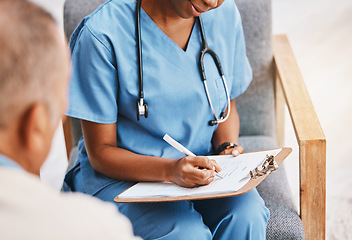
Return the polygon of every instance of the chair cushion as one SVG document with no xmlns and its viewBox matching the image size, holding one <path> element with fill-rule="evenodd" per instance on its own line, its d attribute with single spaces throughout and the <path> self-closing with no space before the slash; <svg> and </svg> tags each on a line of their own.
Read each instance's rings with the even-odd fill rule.
<svg viewBox="0 0 352 240">
<path fill-rule="evenodd" d="M 74 30 L 84 17 L 88 15 L 94 11 L 98 6 L 107 1 L 105 0 L 88 0 L 90 1 L 84 0 L 66 0 L 65 4 L 64 5 L 64 30 L 67 37 L 69 39 L 71 35 Z"/>
<path fill-rule="evenodd" d="M 272 43 L 272 35 L 271 0 L 235 0 L 241 14 L 247 50 L 247 55 L 253 70 L 253 82 L 245 93 L 236 99 L 236 103 L 241 121 L 240 131 L 240 135 L 259 135 L 274 136 L 274 83 L 275 75 L 273 62 Z"/>
<path fill-rule="evenodd" d="M 284 165 L 282 164 L 277 171 L 274 172 L 263 181 L 257 188 L 258 191 L 264 200 L 266 205 L 270 211 L 270 217 L 267 228 L 267 239 L 303 239 L 305 238 L 303 226 L 300 218 L 296 210 L 292 201 L 292 196 L 286 176 Z M 274 138 L 263 136 L 244 136 L 239 138 L 239 143 L 243 146 L 246 152 L 270 149 L 275 149 L 277 145 Z"/>
<path fill-rule="evenodd" d="M 67 172 L 71 170 L 75 165 L 78 157 L 79 152 L 78 147 L 76 144 L 71 150 L 70 154 L 69 159 L 67 170 Z"/>
</svg>

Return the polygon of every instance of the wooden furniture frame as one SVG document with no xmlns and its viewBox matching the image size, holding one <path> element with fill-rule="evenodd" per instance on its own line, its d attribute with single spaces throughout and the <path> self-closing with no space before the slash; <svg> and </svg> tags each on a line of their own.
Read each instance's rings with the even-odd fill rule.
<svg viewBox="0 0 352 240">
<path fill-rule="evenodd" d="M 276 121 L 276 129 L 278 144 L 282 146 L 284 139 L 284 117 L 285 103 L 287 105 L 294 128 L 299 148 L 300 182 L 300 214 L 304 227 L 306 239 L 311 240 L 325 240 L 326 196 L 326 140 L 307 90 L 302 76 L 287 38 L 286 35 L 275 35 L 273 39 L 274 61 L 276 69 L 275 99 Z"/>
<path fill-rule="evenodd" d="M 71 118 L 67 116 L 63 116 L 65 117 L 62 119 L 63 125 L 64 136 L 65 140 L 65 144 L 66 148 L 67 158 L 70 159 L 70 154 L 73 147 L 74 147 L 73 144 L 72 127 L 71 126 Z"/>
<path fill-rule="evenodd" d="M 283 146 L 284 139 L 285 115 L 285 104 L 287 105 L 294 128 L 299 148 L 300 178 L 300 214 L 304 227 L 306 239 L 311 240 L 325 240 L 326 178 L 326 140 L 307 90 L 302 76 L 287 38 L 286 35 L 275 35 L 273 38 L 274 61 L 276 69 L 275 99 L 276 125 L 277 140 L 280 147 Z M 64 121 L 64 129 L 68 157 L 72 147 L 72 139 L 70 119 L 68 116 Z"/>
</svg>

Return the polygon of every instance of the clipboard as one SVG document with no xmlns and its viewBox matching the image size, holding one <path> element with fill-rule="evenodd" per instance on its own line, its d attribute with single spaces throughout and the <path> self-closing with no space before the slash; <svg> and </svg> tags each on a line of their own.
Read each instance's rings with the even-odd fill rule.
<svg viewBox="0 0 352 240">
<path fill-rule="evenodd" d="M 250 191 L 258 185 L 273 171 L 275 171 L 288 155 L 292 152 L 292 148 L 286 148 L 281 149 L 275 156 L 267 156 L 264 162 L 250 172 L 250 180 L 242 187 L 239 190 L 220 193 L 215 193 L 195 195 L 169 196 L 147 197 L 143 197 L 133 198 L 135 197 L 127 198 L 122 198 L 119 196 L 129 189 L 127 189 L 122 193 L 115 197 L 114 201 L 118 203 L 128 203 L 163 202 L 181 201 L 192 200 L 198 200 L 219 198 L 230 197 L 241 195 Z M 260 151 L 259 153 L 265 151 Z"/>
</svg>

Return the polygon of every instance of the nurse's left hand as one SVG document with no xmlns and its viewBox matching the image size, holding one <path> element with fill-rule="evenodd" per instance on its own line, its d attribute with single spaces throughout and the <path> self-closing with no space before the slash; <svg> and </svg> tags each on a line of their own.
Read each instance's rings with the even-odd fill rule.
<svg viewBox="0 0 352 240">
<path fill-rule="evenodd" d="M 220 155 L 232 155 L 236 157 L 241 154 L 242 154 L 244 150 L 243 151 L 243 147 L 238 145 L 239 146 L 237 146 L 234 148 L 226 149 L 219 154 Z"/>
</svg>

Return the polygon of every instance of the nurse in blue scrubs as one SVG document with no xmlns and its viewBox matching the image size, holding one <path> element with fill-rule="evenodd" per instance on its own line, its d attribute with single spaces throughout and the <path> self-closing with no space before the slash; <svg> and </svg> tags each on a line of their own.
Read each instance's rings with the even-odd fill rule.
<svg viewBox="0 0 352 240">
<path fill-rule="evenodd" d="M 79 153 L 76 165 L 65 177 L 66 190 L 77 191 L 92 195 L 106 201 L 113 202 L 114 197 L 137 181 L 169 181 L 185 187 L 206 185 L 213 181 L 215 171 L 222 171 L 216 163 L 205 156 L 213 153 L 238 155 L 244 150 L 238 145 L 239 120 L 234 99 L 246 90 L 252 80 L 252 73 L 246 54 L 241 18 L 233 0 L 142 0 L 140 13 L 144 91 L 144 100 L 148 105 L 148 117 L 136 115 L 140 92 L 136 32 L 136 20 L 137 2 L 133 0 L 109 0 L 82 21 L 73 34 L 70 41 L 73 71 L 70 88 L 70 103 L 67 115 L 81 119 L 83 137 L 79 143 Z M 163 203 L 117 204 L 119 210 L 131 220 L 135 234 L 148 239 L 264 239 L 269 213 L 257 191 L 253 191 L 237 197 L 206 200 Z M 197 19 L 200 15 L 209 47 L 219 56 L 226 79 L 231 105 L 228 104 L 225 88 L 216 65 L 208 53 L 203 59 L 209 93 L 215 114 L 220 117 L 221 113 L 230 111 L 228 119 L 222 123 L 210 125 L 209 121 L 214 119 L 198 67 L 203 43 L 200 26 Z M 167 133 L 199 157 L 188 157 L 179 152 L 164 141 L 163 136 Z"/>
</svg>

